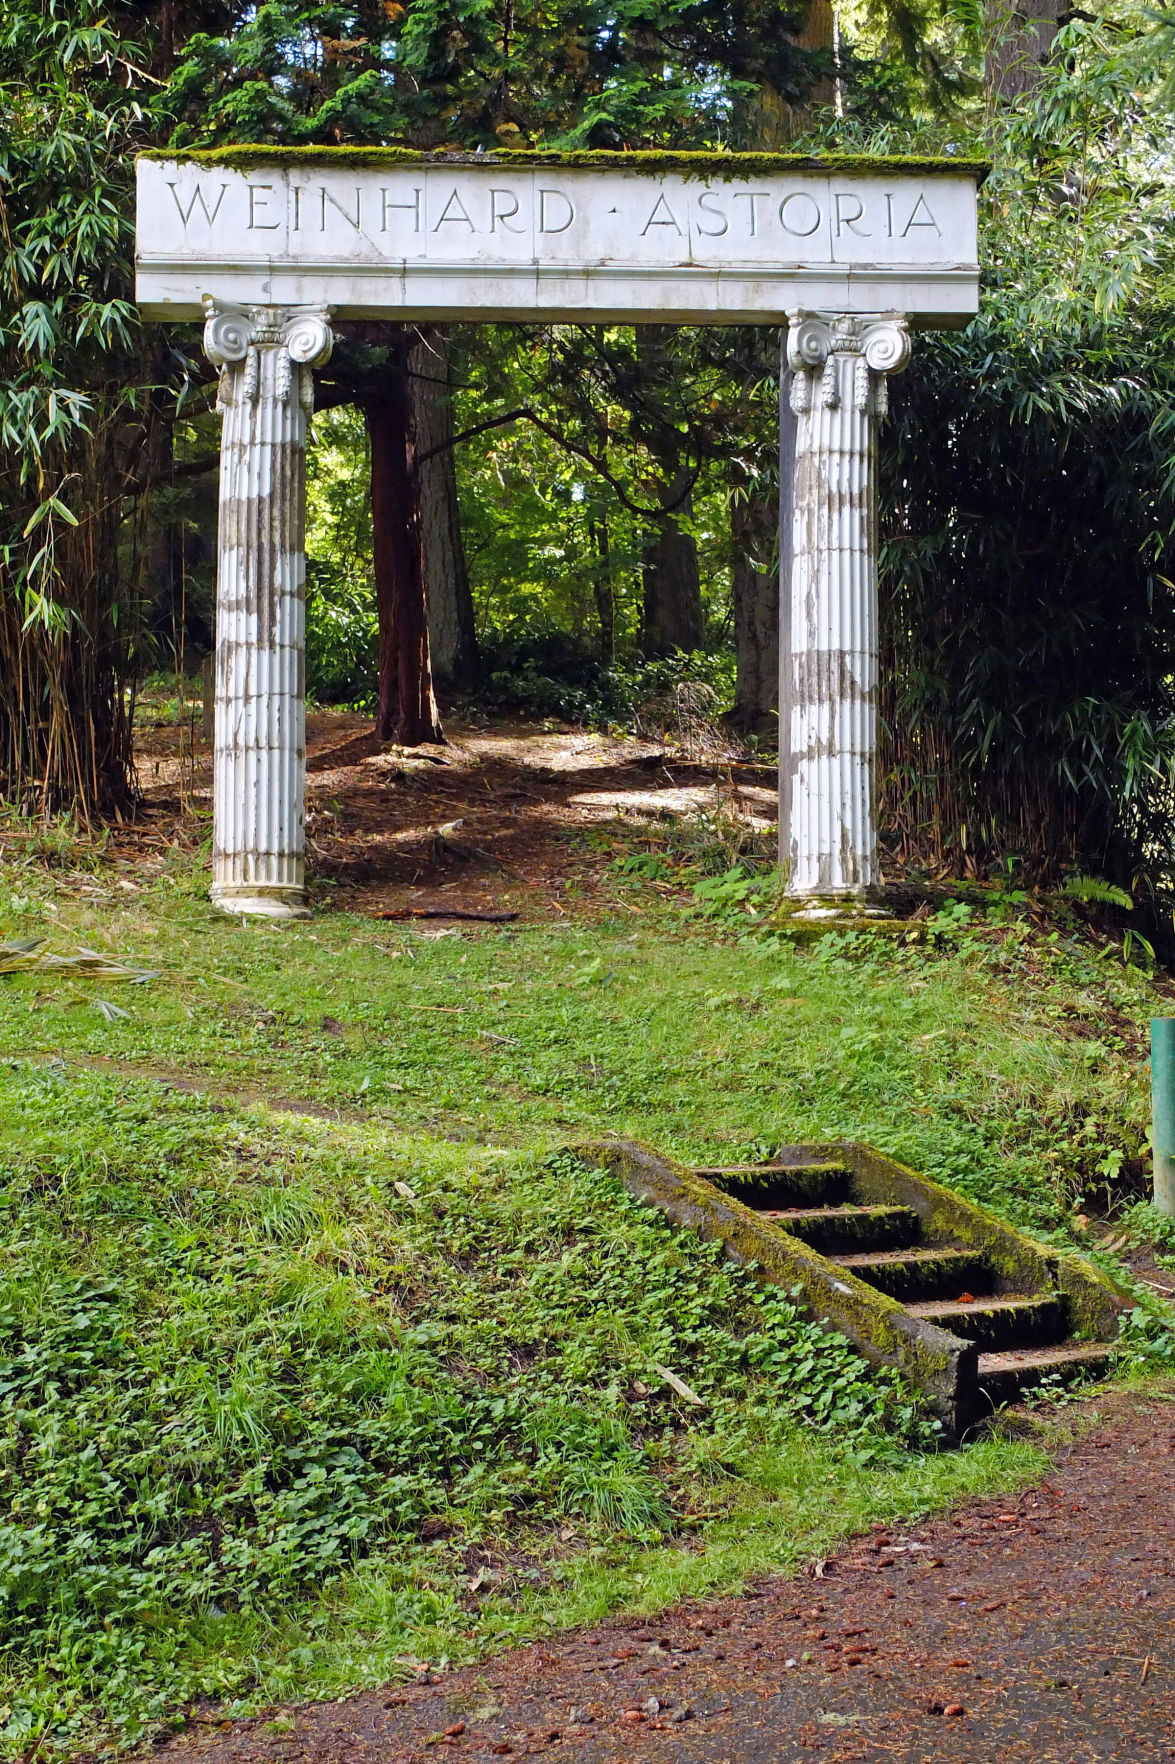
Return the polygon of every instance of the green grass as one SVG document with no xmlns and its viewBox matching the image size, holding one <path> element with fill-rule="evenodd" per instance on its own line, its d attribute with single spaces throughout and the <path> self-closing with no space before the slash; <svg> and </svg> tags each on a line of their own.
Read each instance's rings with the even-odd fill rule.
<svg viewBox="0 0 1175 1764">
<path fill-rule="evenodd" d="M 0 1689 L 6 1754 L 77 1747 L 105 1727 L 131 1737 L 199 1694 L 239 1702 L 325 1694 L 579 1622 L 792 1567 L 874 1518 L 906 1520 L 966 1493 L 1011 1487 L 1042 1469 L 1037 1447 L 1001 1439 L 938 1455 L 924 1415 L 895 1381 L 870 1378 L 846 1347 L 558 1149 L 577 1135 L 620 1131 L 702 1159 L 756 1157 L 804 1137 L 864 1137 L 1058 1241 L 1090 1186 L 1121 1184 L 1141 1148 L 1147 1093 L 1137 1034 L 1156 1004 L 1150 981 L 1077 940 L 951 916 L 927 949 L 831 938 L 805 951 L 683 916 L 634 889 L 626 922 L 442 936 L 331 914 L 304 926 L 244 925 L 213 915 L 178 865 L 137 893 L 117 889 L 108 863 L 87 880 L 28 859 L 0 871 L 0 926 L 8 936 L 46 934 L 61 952 L 82 944 L 158 972 L 145 986 L 50 973 L 0 979 L 0 1472 Z M 667 1365 L 704 1399 L 694 1407 L 669 1390 L 656 1368 Z M 152 1082 L 153 1069 L 196 1079 L 196 1095 Z"/>
</svg>

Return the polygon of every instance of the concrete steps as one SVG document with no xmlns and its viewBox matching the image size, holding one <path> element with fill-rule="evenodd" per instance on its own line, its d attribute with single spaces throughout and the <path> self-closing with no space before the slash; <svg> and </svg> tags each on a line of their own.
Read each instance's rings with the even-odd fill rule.
<svg viewBox="0 0 1175 1764">
<path fill-rule="evenodd" d="M 694 1172 L 852 1275 L 902 1304 L 909 1315 L 976 1346 L 976 1392 L 981 1408 L 988 1411 L 1016 1400 L 1035 1385 L 1109 1370 L 1114 1350 L 1112 1344 L 1077 1339 L 1068 1296 L 1055 1290 L 1014 1291 L 982 1243 L 927 1242 L 923 1219 L 914 1205 L 870 1200 L 862 1191 L 848 1162 L 829 1161 L 706 1168 Z"/>
<path fill-rule="evenodd" d="M 673 1226 L 722 1244 L 726 1254 L 848 1338 L 871 1365 L 895 1369 L 917 1389 L 942 1423 L 944 1441 L 957 1441 L 994 1412 L 1035 1386 L 1107 1370 L 1129 1296 L 1083 1258 L 1041 1244 L 966 1198 L 864 1144 L 845 1141 L 787 1146 L 769 1163 L 688 1168 L 639 1143 L 608 1139 L 574 1147 L 578 1155 L 612 1173 L 638 1201 L 658 1210 Z"/>
</svg>

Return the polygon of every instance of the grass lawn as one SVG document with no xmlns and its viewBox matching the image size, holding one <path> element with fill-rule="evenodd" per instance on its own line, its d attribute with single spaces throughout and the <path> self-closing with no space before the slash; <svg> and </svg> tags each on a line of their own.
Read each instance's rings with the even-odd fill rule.
<svg viewBox="0 0 1175 1764">
<path fill-rule="evenodd" d="M 831 937 L 804 949 L 666 904 L 634 881 L 624 918 L 436 933 L 328 912 L 305 926 L 238 923 L 210 911 L 200 875 L 178 864 L 142 888 L 23 861 L 0 869 L 0 927 L 8 937 L 45 935 L 61 953 L 83 945 L 155 971 L 143 986 L 47 971 L 0 978 L 0 1474 L 0 1718 L 5 1754 L 68 1752 L 107 1730 L 131 1738 L 200 1696 L 238 1704 L 334 1694 L 627 1606 L 642 1609 L 803 1562 L 870 1520 L 903 1521 L 967 1493 L 1016 1486 L 1043 1468 L 1038 1446 L 1000 1436 L 944 1454 L 914 1400 L 706 1247 L 679 1236 L 561 1149 L 576 1138 L 615 1131 L 701 1161 L 758 1159 L 789 1140 L 844 1136 L 868 1140 L 1056 1242 L 1073 1243 L 1077 1211 L 1100 1189 L 1120 1195 L 1141 1166 L 1148 1109 L 1145 1022 L 1165 1005 L 1151 980 L 1071 930 L 1034 931 L 1006 901 L 993 914 L 945 911 L 925 946 Z M 704 1399 L 697 1407 L 676 1396 L 657 1368 L 668 1367 Z"/>
</svg>

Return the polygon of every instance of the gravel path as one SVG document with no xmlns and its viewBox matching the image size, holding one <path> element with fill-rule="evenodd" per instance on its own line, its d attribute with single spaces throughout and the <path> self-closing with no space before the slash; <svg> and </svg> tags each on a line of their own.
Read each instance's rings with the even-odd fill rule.
<svg viewBox="0 0 1175 1764">
<path fill-rule="evenodd" d="M 1084 1764 L 1175 1759 L 1175 1402 L 1111 1397 L 1105 1419 L 1064 1452 L 1051 1479 L 1014 1500 L 976 1502 L 904 1533 L 877 1530 L 807 1577 L 763 1584 L 742 1597 L 678 1607 L 650 1624 L 622 1620 L 515 1652 L 427 1684 L 360 1694 L 346 1702 L 293 1708 L 276 1728 L 263 1719 L 188 1734 L 153 1752 L 175 1764 L 198 1756 L 203 1764 L 431 1764 L 444 1757 L 474 1761 L 542 1755 L 584 1764 L 790 1764 L 809 1759 L 838 1764 Z"/>
</svg>

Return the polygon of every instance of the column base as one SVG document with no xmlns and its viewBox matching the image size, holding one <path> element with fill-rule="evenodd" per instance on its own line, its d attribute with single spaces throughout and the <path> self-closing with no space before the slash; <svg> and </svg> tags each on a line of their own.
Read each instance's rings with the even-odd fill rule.
<svg viewBox="0 0 1175 1764">
<path fill-rule="evenodd" d="M 879 904 L 871 895 L 835 895 L 825 894 L 786 895 L 773 914 L 773 922 L 781 931 L 794 926 L 797 931 L 807 927 L 819 931 L 884 928 L 901 923 L 887 906 Z"/>
<path fill-rule="evenodd" d="M 214 884 L 209 894 L 212 904 L 221 911 L 243 916 L 256 916 L 279 920 L 308 920 L 312 916 L 302 889 L 277 887 L 270 889 L 257 885 L 227 885 L 220 887 Z"/>
</svg>

